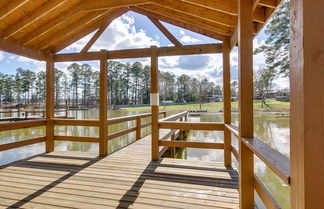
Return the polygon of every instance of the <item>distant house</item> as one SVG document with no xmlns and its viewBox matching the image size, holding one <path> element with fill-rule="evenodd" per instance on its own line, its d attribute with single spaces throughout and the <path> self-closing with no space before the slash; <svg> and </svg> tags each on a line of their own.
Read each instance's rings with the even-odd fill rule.
<svg viewBox="0 0 324 209">
<path fill-rule="evenodd" d="M 281 90 L 277 91 L 273 91 L 269 93 L 269 98 L 272 98 L 278 100 L 276 101 L 280 101 L 289 102 L 290 100 L 290 91 L 288 90 Z"/>
</svg>

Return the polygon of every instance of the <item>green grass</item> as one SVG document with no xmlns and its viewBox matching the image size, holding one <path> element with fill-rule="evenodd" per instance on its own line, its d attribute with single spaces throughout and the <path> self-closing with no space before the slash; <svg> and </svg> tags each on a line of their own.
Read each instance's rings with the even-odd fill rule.
<svg viewBox="0 0 324 209">
<path fill-rule="evenodd" d="M 261 108 L 261 102 L 259 101 L 254 101 L 254 109 L 260 111 L 288 111 L 290 107 L 290 103 L 288 102 L 283 102 L 277 101 L 273 99 L 267 99 L 266 101 L 267 103 L 270 107 L 263 106 L 265 107 Z M 173 105 L 165 106 L 160 106 L 160 109 L 169 110 L 195 110 L 200 109 L 200 104 L 187 104 L 185 105 Z M 206 109 L 211 112 L 218 112 L 218 111 L 223 109 L 223 103 L 221 102 L 213 102 L 211 103 L 206 103 L 202 105 L 202 109 Z M 151 108 L 148 106 L 146 107 L 134 107 L 124 108 L 122 109 L 131 110 L 147 110 Z M 232 108 L 237 109 L 238 107 L 238 102 L 231 102 L 231 104 Z"/>
</svg>

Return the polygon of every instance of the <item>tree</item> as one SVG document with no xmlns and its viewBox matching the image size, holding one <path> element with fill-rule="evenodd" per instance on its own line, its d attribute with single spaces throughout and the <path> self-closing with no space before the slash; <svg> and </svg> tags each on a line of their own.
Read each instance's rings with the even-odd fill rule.
<svg viewBox="0 0 324 209">
<path fill-rule="evenodd" d="M 40 107 L 41 100 L 42 102 L 45 98 L 45 89 L 46 83 L 45 78 L 46 80 L 46 75 L 45 71 L 41 71 L 37 73 L 36 78 L 36 85 L 35 83 L 36 89 L 36 102 L 38 102 Z"/>
<path fill-rule="evenodd" d="M 78 105 L 78 89 L 80 84 L 81 72 L 81 66 L 79 65 L 80 64 L 74 63 L 67 67 L 68 72 L 70 72 L 71 79 L 70 86 L 72 93 L 72 97 L 74 100 L 74 106 L 77 107 Z M 74 89 L 74 93 L 73 91 Z M 74 95 L 74 99 L 73 97 Z"/>
<path fill-rule="evenodd" d="M 231 87 L 231 96 L 233 97 L 237 97 L 238 95 L 238 83 L 235 79 L 233 82 L 232 80 Z"/>
<path fill-rule="evenodd" d="M 81 67 L 81 73 L 83 89 L 83 93 L 82 100 L 83 106 L 87 106 L 86 101 L 88 101 L 87 99 L 90 95 L 90 84 L 91 76 L 93 72 L 93 71 L 91 66 L 87 64 L 83 64 Z"/>
<path fill-rule="evenodd" d="M 63 87 L 61 84 L 62 80 L 63 75 L 64 77 L 64 72 L 56 68 L 55 69 L 55 99 L 56 97 L 55 101 L 55 105 L 57 106 L 59 105 L 59 101 L 60 93 Z"/>
<path fill-rule="evenodd" d="M 178 100 L 181 102 L 185 102 L 189 101 L 189 89 L 190 77 L 187 75 L 183 74 L 177 78 L 178 92 Z"/>
<path fill-rule="evenodd" d="M 270 21 L 267 25 L 265 31 L 267 38 L 264 45 L 262 45 L 253 52 L 256 54 L 263 53 L 265 57 L 266 68 L 272 70 L 276 70 L 280 74 L 289 75 L 289 51 L 290 15 L 289 16 L 290 10 L 290 4 L 289 0 L 285 0 L 281 6 L 273 16 Z"/>
<path fill-rule="evenodd" d="M 261 106 L 262 108 L 265 104 L 268 108 L 269 106 L 270 105 L 266 104 L 266 98 L 269 94 L 271 90 L 272 84 L 274 77 L 275 72 L 274 69 L 268 68 L 260 68 L 254 75 L 254 87 L 258 97 L 261 97 Z"/>
</svg>

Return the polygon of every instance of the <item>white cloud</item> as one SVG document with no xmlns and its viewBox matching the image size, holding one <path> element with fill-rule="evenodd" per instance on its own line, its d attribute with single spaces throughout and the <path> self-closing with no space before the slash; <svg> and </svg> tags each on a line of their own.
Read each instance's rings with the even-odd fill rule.
<svg viewBox="0 0 324 209">
<path fill-rule="evenodd" d="M 0 61 L 4 59 L 5 56 L 4 55 L 2 51 L 0 51 Z"/>
<path fill-rule="evenodd" d="M 26 68 L 26 67 L 30 70 L 36 71 L 37 72 L 43 70 L 45 70 L 46 66 L 46 62 L 42 61 L 40 61 L 28 58 L 21 56 L 13 55 L 8 58 L 10 59 L 7 59 L 7 63 L 10 63 L 11 61 L 23 63 L 24 66 L 21 66 Z"/>
<path fill-rule="evenodd" d="M 160 46 L 159 42 L 148 36 L 144 30 L 137 30 L 134 23 L 134 17 L 126 14 L 114 20 L 106 30 L 90 49 L 89 51 L 97 51 L 101 49 L 113 50 L 120 49 L 145 48 L 149 47 L 153 45 Z M 69 50 L 80 51 L 92 36 L 95 32 L 85 37 L 67 48 Z"/>
<path fill-rule="evenodd" d="M 194 38 L 186 34 L 185 31 L 181 30 L 180 31 L 181 38 L 180 41 L 184 43 L 196 43 L 201 42 L 201 40 Z"/>
</svg>

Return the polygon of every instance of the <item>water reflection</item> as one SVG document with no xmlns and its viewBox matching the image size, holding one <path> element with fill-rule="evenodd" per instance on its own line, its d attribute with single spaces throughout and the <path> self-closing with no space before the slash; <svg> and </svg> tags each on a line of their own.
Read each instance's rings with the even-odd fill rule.
<svg viewBox="0 0 324 209">
<path fill-rule="evenodd" d="M 254 114 L 254 135 L 261 140 L 280 152 L 289 157 L 290 148 L 289 137 L 289 118 L 282 117 L 278 117 L 274 114 Z M 255 173 L 260 179 L 273 196 L 283 208 L 290 208 L 290 188 L 260 160 L 255 156 Z M 223 150 L 212 150 L 189 148 L 177 148 L 174 154 L 174 157 L 182 159 L 199 160 L 221 162 L 223 162 Z M 189 141 L 223 142 L 223 132 L 211 131 L 190 131 L 186 140 Z M 218 122 L 223 121 L 223 115 L 215 113 L 213 114 L 205 114 L 201 116 L 201 121 L 210 122 Z M 232 113 L 232 120 L 234 124 L 238 124 L 238 113 Z M 232 134 L 232 144 L 238 149 L 238 139 Z M 237 162 L 233 159 L 237 166 L 238 166 Z M 260 206 L 263 204 L 257 204 Z"/>
</svg>

